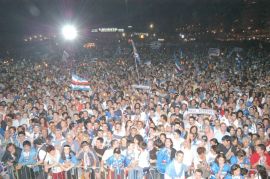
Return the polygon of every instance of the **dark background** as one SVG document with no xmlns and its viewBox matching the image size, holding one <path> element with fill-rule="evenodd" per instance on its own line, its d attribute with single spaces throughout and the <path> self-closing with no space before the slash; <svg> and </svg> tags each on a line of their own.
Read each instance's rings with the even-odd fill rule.
<svg viewBox="0 0 270 179">
<path fill-rule="evenodd" d="M 229 31 L 233 25 L 244 29 L 252 23 L 253 28 L 266 29 L 270 29 L 270 0 L 0 0 L 0 45 L 16 43 L 17 38 L 21 40 L 24 36 L 39 33 L 43 33 L 48 34 L 57 32 L 61 26 L 67 22 L 71 22 L 79 26 L 81 31 L 86 32 L 93 28 L 104 27 L 114 27 L 125 28 L 129 25 L 134 26 L 135 30 L 144 31 L 148 29 L 151 22 L 155 24 L 155 28 L 161 31 L 169 34 L 175 32 L 175 28 L 191 24 L 199 24 L 205 27 L 209 27 L 222 25 L 225 31 Z"/>
</svg>

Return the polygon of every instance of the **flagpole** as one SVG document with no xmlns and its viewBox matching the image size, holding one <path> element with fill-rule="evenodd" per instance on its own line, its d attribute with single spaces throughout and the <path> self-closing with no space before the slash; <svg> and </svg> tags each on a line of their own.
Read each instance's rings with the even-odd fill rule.
<svg viewBox="0 0 270 179">
<path fill-rule="evenodd" d="M 139 74 L 136 60 L 136 57 L 134 57 L 135 61 L 135 66 L 137 75 L 137 79 L 140 85 L 139 77 Z"/>
<path fill-rule="evenodd" d="M 140 84 L 139 78 L 139 75 L 137 62 L 137 58 L 135 53 L 137 53 L 138 55 L 138 53 L 133 40 L 131 38 L 131 41 L 133 49 L 133 56 L 134 58 L 136 71 L 137 75 L 137 79 Z"/>
</svg>

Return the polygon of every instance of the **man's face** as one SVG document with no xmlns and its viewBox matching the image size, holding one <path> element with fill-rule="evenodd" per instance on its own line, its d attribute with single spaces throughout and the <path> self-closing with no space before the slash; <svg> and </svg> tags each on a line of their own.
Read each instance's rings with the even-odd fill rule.
<svg viewBox="0 0 270 179">
<path fill-rule="evenodd" d="M 190 117 L 189 122 L 192 126 L 194 124 L 194 120 L 195 119 L 191 118 Z"/>
<path fill-rule="evenodd" d="M 195 174 L 194 178 L 197 179 L 201 179 L 202 177 L 202 176 L 201 172 L 195 172 Z"/>
<path fill-rule="evenodd" d="M 180 154 L 176 155 L 176 158 L 177 162 L 182 163 L 183 161 L 183 154 L 182 153 L 178 153 Z"/>
<path fill-rule="evenodd" d="M 98 147 L 102 147 L 102 142 L 101 144 L 100 140 L 96 140 L 96 146 Z"/>
<path fill-rule="evenodd" d="M 29 145 L 24 145 L 23 147 L 26 152 L 29 152 L 31 148 Z"/>
<path fill-rule="evenodd" d="M 256 149 L 257 153 L 262 154 L 263 153 L 263 149 L 262 151 L 261 148 L 257 146 L 256 145 Z"/>
<path fill-rule="evenodd" d="M 12 153 L 16 150 L 15 149 L 13 145 L 12 144 L 9 148 L 8 146 L 8 151 Z"/>
<path fill-rule="evenodd" d="M 86 145 L 83 147 L 83 151 L 86 152 L 88 152 L 90 148 L 88 147 L 90 146 Z"/>
<path fill-rule="evenodd" d="M 119 146 L 119 141 L 115 141 L 113 147 L 114 148 L 118 148 Z"/>
<path fill-rule="evenodd" d="M 224 146 L 227 146 L 225 147 L 230 146 L 230 141 L 224 140 L 223 142 Z"/>
<path fill-rule="evenodd" d="M 227 128 L 225 124 L 223 124 L 222 123 L 221 128 L 222 131 L 226 131 Z"/>
<path fill-rule="evenodd" d="M 22 141 L 24 141 L 25 137 L 25 135 L 21 134 L 19 136 L 19 140 Z"/>
</svg>

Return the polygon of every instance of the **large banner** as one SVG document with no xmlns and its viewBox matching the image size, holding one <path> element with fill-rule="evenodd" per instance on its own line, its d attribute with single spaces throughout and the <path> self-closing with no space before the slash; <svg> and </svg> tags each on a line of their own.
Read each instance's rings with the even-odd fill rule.
<svg viewBox="0 0 270 179">
<path fill-rule="evenodd" d="M 149 90 L 151 89 L 150 86 L 141 85 L 137 85 L 135 84 L 131 86 L 133 87 L 132 88 L 136 89 Z"/>
<path fill-rule="evenodd" d="M 200 114 L 211 115 L 215 115 L 215 111 L 211 109 L 201 109 L 203 108 L 196 109 L 190 108 L 187 110 L 187 114 Z"/>
<path fill-rule="evenodd" d="M 209 56 L 219 56 L 220 54 L 220 49 L 218 48 L 209 48 L 208 53 Z"/>
</svg>

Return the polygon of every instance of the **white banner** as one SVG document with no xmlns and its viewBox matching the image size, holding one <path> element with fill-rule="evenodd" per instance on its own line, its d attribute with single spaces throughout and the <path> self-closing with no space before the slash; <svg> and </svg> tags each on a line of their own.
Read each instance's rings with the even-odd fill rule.
<svg viewBox="0 0 270 179">
<path fill-rule="evenodd" d="M 150 86 L 140 85 L 132 85 L 132 88 L 137 89 L 150 90 Z"/>
<path fill-rule="evenodd" d="M 220 49 L 218 48 L 209 48 L 208 53 L 209 56 L 219 56 L 220 54 Z"/>
<path fill-rule="evenodd" d="M 190 108 L 187 110 L 187 114 L 202 114 L 211 115 L 215 115 L 215 114 L 214 110 L 210 109 L 201 109 L 203 108 L 195 109 Z"/>
</svg>

